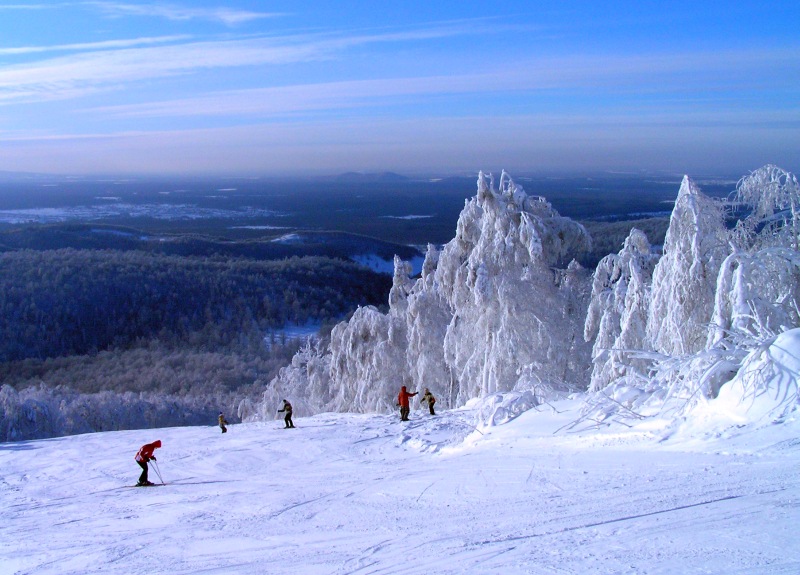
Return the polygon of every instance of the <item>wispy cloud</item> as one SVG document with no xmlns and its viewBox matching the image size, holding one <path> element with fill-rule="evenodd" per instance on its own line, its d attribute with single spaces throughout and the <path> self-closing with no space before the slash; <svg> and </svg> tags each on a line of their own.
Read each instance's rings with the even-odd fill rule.
<svg viewBox="0 0 800 575">
<path fill-rule="evenodd" d="M 0 55 L 16 55 L 40 53 L 55 52 L 82 51 L 104 50 L 135 47 L 137 46 L 167 43 L 187 40 L 192 37 L 187 35 L 173 35 L 169 36 L 151 37 L 128 39 L 112 40 L 99 42 L 38 46 L 28 46 L 5 48 L 0 48 Z"/>
<path fill-rule="evenodd" d="M 312 83 L 276 87 L 220 91 L 192 97 L 90 109 L 86 111 L 113 117 L 245 116 L 276 117 L 306 112 L 392 104 L 404 99 L 453 95 L 525 92 L 531 93 L 564 90 L 586 93 L 636 94 L 647 105 L 647 95 L 678 93 L 683 103 L 687 102 L 686 89 L 698 93 L 710 90 L 715 93 L 714 100 L 736 97 L 716 92 L 719 85 L 751 84 L 750 72 L 792 68 L 800 64 L 800 56 L 793 51 L 764 51 L 756 53 L 743 51 L 734 53 L 706 53 L 644 56 L 586 57 L 582 56 L 547 58 L 517 62 L 502 69 L 484 73 L 461 74 Z M 661 105 L 668 95 L 655 100 Z"/>
<path fill-rule="evenodd" d="M 112 17 L 136 16 L 145 17 L 159 17 L 174 21 L 182 21 L 198 19 L 221 22 L 227 25 L 232 26 L 256 20 L 281 16 L 281 13 L 259 12 L 222 7 L 204 8 L 187 7 L 174 4 L 160 4 L 152 3 L 134 4 L 118 2 L 109 2 L 99 1 L 84 3 L 98 8 L 105 14 Z"/>
<path fill-rule="evenodd" d="M 277 44 L 263 40 L 243 40 L 245 41 L 199 42 L 175 45 L 91 52 L 54 58 L 32 63 L 13 65 L 0 68 L 0 100 L 22 99 L 24 94 L 38 94 L 33 100 L 48 100 L 73 97 L 75 88 L 80 87 L 85 91 L 106 89 L 110 85 L 116 85 L 143 80 L 188 73 L 204 69 L 266 64 L 283 64 L 322 58 L 327 54 L 324 48 L 314 44 Z"/>
<path fill-rule="evenodd" d="M 0 5 L 0 10 L 43 10 L 52 8 L 52 5 L 40 4 L 7 4 L 5 5 Z"/>
<path fill-rule="evenodd" d="M 131 82 L 192 73 L 207 69 L 268 65 L 278 65 L 331 59 L 351 48 L 378 43 L 410 41 L 449 36 L 459 33 L 459 29 L 451 26 L 381 34 L 343 36 L 333 35 L 314 35 L 189 42 L 160 46 L 124 47 L 125 42 L 145 44 L 158 43 L 159 39 L 147 40 L 111 41 L 107 48 L 121 48 L 99 50 L 102 43 L 86 44 L 84 53 L 0 67 L 0 102 L 53 100 L 74 97 L 79 86 L 82 94 L 94 89 L 101 90 Z M 24 47 L 4 49 L 34 52 L 52 50 L 54 47 Z M 75 45 L 65 45 L 61 49 L 77 49 Z"/>
</svg>

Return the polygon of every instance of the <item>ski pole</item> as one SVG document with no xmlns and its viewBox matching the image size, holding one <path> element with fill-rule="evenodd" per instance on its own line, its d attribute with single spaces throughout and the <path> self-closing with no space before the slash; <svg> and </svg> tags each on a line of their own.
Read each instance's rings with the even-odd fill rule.
<svg viewBox="0 0 800 575">
<path fill-rule="evenodd" d="M 164 484 L 164 482 L 159 469 L 157 461 L 155 461 L 155 463 L 154 468 L 162 484 Z"/>
</svg>

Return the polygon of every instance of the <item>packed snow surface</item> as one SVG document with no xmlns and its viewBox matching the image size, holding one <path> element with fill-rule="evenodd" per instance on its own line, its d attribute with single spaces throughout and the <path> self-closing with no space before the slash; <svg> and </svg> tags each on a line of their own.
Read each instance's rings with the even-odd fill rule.
<svg viewBox="0 0 800 575">
<path fill-rule="evenodd" d="M 800 479 L 800 423 L 791 418 L 779 425 L 713 427 L 713 433 L 702 433 L 698 422 L 684 435 L 674 422 L 650 418 L 641 426 L 563 431 L 578 415 L 582 401 L 569 399 L 529 409 L 499 425 L 475 425 L 480 405 L 430 415 L 416 408 L 409 423 L 387 414 L 323 414 L 294 420 L 298 428 L 286 431 L 281 420 L 230 426 L 227 435 L 214 426 L 100 433 L 0 445 L 1 490 L 0 571 L 4 574 L 286 574 L 453 574 L 457 573 L 548 574 L 800 574 Z M 164 444 L 156 453 L 166 487 L 132 488 L 140 471 L 133 458 L 140 445 L 158 439 Z"/>
</svg>

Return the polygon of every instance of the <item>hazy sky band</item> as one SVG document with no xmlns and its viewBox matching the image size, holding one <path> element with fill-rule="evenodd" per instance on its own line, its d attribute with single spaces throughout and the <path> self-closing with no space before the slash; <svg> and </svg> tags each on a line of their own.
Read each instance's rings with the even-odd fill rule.
<svg viewBox="0 0 800 575">
<path fill-rule="evenodd" d="M 588 169 L 743 170 L 771 161 L 796 170 L 800 116 L 800 49 L 786 26 L 800 11 L 791 3 L 774 3 L 768 9 L 745 1 L 724 9 L 696 2 L 647 7 L 639 3 L 613 3 L 602 10 L 591 3 L 508 2 L 497 8 L 470 2 L 430 4 L 387 2 L 382 9 L 349 2 L 227 2 L 225 7 L 210 2 L 129 4 L 112 2 L 40 3 L 25 5 L 0 2 L 0 169 L 57 172 L 216 172 L 279 173 L 336 170 L 460 171 L 513 166 L 519 169 Z M 426 134 L 423 146 L 416 132 L 403 128 L 412 125 Z M 91 155 L 104 162 L 92 169 Z M 146 149 L 163 150 L 156 159 Z"/>
</svg>

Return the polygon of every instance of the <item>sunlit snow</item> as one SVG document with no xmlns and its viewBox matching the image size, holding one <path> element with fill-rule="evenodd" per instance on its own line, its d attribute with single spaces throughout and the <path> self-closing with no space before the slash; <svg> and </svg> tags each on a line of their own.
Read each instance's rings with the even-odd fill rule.
<svg viewBox="0 0 800 575">
<path fill-rule="evenodd" d="M 234 425 L 223 435 L 216 426 L 103 433 L 0 445 L 3 520 L 0 524 L 0 563 L 3 573 L 47 575 L 121 574 L 376 574 L 380 573 L 437 574 L 708 574 L 783 575 L 800 572 L 800 548 L 795 527 L 800 523 L 800 445 L 798 421 L 757 429 L 717 428 L 714 438 L 701 440 L 697 421 L 688 439 L 667 439 L 671 424 L 662 420 L 630 429 L 623 427 L 553 435 L 578 415 L 579 400 L 566 400 L 526 411 L 498 426 L 476 426 L 481 405 L 431 416 L 415 409 L 408 424 L 393 415 L 326 414 L 294 420 L 298 429 L 284 430 L 280 421 Z M 140 471 L 132 458 L 141 445 L 157 439 L 164 443 L 156 453 L 164 487 L 132 488 Z"/>
</svg>

